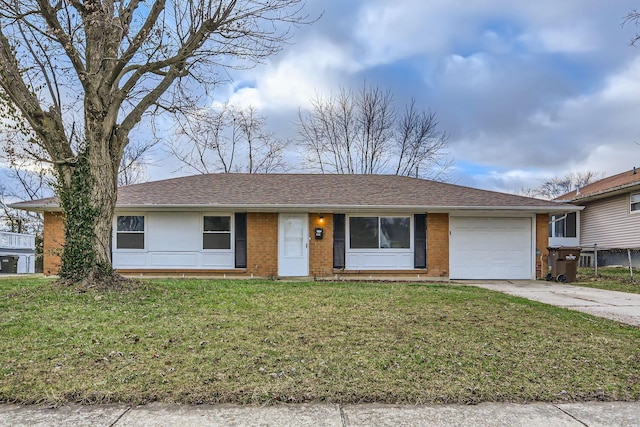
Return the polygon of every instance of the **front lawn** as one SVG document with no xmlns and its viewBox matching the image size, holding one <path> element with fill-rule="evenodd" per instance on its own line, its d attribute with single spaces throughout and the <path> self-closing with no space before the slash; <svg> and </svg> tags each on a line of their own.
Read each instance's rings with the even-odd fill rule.
<svg viewBox="0 0 640 427">
<path fill-rule="evenodd" d="M 629 267 L 606 267 L 598 269 L 598 276 L 595 276 L 595 270 L 592 268 L 578 268 L 577 281 L 571 284 L 575 285 L 598 288 L 601 289 L 619 291 L 633 293 L 640 293 L 640 271 L 634 270 L 634 279 L 632 282 Z"/>
<path fill-rule="evenodd" d="M 153 401 L 189 403 L 228 402 L 262 404 L 309 401 L 402 403 L 507 401 L 636 400 L 640 398 L 640 329 L 578 313 L 472 287 L 441 284 L 351 283 L 315 283 L 256 281 L 156 280 L 128 293 L 97 291 L 81 293 L 60 287 L 42 279 L 0 280 L 0 402 L 59 404 L 65 402 L 98 403 L 113 402 L 144 403 Z"/>
</svg>

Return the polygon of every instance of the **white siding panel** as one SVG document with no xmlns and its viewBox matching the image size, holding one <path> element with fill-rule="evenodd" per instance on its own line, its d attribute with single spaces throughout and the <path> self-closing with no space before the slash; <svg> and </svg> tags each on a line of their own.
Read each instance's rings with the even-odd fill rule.
<svg viewBox="0 0 640 427">
<path fill-rule="evenodd" d="M 575 247 L 580 245 L 580 242 L 578 237 L 549 237 L 549 246 L 571 246 Z"/>
<path fill-rule="evenodd" d="M 235 260 L 233 252 L 228 252 L 224 253 L 202 253 L 200 257 L 202 266 L 207 268 L 218 269 L 229 269 L 234 268 Z"/>
<path fill-rule="evenodd" d="M 145 215 L 145 250 L 119 250 L 113 247 L 113 267 L 123 269 L 233 269 L 235 265 L 234 250 L 202 250 L 203 241 L 202 220 L 205 213 L 201 212 L 151 212 L 149 213 L 135 213 L 139 215 Z M 114 231 L 114 242 L 116 236 Z"/>
<path fill-rule="evenodd" d="M 629 213 L 629 193 L 585 204 L 585 208 L 581 213 L 580 245 L 585 246 L 591 246 L 596 242 L 600 248 L 635 248 L 640 247 L 640 213 Z"/>
<path fill-rule="evenodd" d="M 156 268 L 184 268 L 197 267 L 198 263 L 198 257 L 196 253 L 174 252 L 154 252 L 150 254 L 150 266 Z"/>
<path fill-rule="evenodd" d="M 359 251 L 351 249 L 346 252 L 346 270 L 394 270 L 413 269 L 414 255 L 412 250 L 406 251 L 401 251 L 393 250 L 386 253 L 384 250 L 372 251 Z"/>
<path fill-rule="evenodd" d="M 170 212 L 172 213 L 150 213 L 147 217 L 146 232 L 147 234 L 146 239 L 149 251 L 154 252 L 171 251 L 171 252 L 194 251 L 200 251 L 202 248 L 201 213 L 180 212 L 180 213 Z"/>
<path fill-rule="evenodd" d="M 118 252 L 114 250 L 113 256 L 113 260 L 112 260 L 114 268 L 128 268 L 145 266 L 146 264 L 147 252 L 133 252 L 129 251 L 125 252 Z"/>
</svg>

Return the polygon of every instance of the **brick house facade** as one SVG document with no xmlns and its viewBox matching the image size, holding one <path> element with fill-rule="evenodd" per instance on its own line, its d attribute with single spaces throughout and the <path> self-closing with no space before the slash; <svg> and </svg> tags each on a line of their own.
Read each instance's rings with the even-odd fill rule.
<svg viewBox="0 0 640 427">
<path fill-rule="evenodd" d="M 555 203 L 412 178 L 387 176 L 267 175 L 226 174 L 179 178 L 121 188 L 117 205 L 113 239 L 114 268 L 125 275 L 182 275 L 264 277 L 295 275 L 283 273 L 282 259 L 288 250 L 281 220 L 283 214 L 304 219 L 296 227 L 299 237 L 296 244 L 304 243 L 304 252 L 300 262 L 307 265 L 303 275 L 312 277 L 391 276 L 411 278 L 491 278 L 530 279 L 543 276 L 547 273 L 548 215 L 560 207 Z M 53 276 L 59 270 L 61 249 L 64 242 L 64 219 L 54 198 L 41 201 L 20 203 L 16 207 L 44 212 L 44 274 Z M 226 226 L 214 240 L 227 242 L 226 250 L 208 250 L 202 244 L 208 233 L 203 221 L 222 217 Z M 139 218 L 141 236 L 126 236 L 128 242 L 140 241 L 141 248 L 120 248 L 120 217 Z M 366 222 L 376 227 L 365 232 L 375 234 L 379 240 L 373 247 L 360 249 L 356 227 Z M 395 220 L 404 234 L 389 245 L 382 242 Z M 464 265 L 475 263 L 476 268 L 466 271 L 459 269 L 461 259 Z M 300 188 L 316 188 L 315 192 L 302 192 Z"/>
</svg>

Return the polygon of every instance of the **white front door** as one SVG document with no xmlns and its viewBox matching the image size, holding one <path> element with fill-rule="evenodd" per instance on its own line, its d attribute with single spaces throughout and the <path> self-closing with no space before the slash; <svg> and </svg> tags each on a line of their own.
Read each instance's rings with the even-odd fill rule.
<svg viewBox="0 0 640 427">
<path fill-rule="evenodd" d="M 308 276 L 308 247 L 309 243 L 308 222 L 308 218 L 307 214 L 279 214 L 279 221 L 278 260 L 278 276 Z"/>
</svg>

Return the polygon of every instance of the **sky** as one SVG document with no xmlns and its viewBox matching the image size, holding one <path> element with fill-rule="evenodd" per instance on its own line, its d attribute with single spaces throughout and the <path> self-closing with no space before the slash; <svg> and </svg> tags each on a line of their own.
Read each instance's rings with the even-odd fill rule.
<svg viewBox="0 0 640 427">
<path fill-rule="evenodd" d="M 295 122 L 299 108 L 306 109 L 315 95 L 333 93 L 340 87 L 360 88 L 364 81 L 392 92 L 399 106 L 414 97 L 419 106 L 436 112 L 440 128 L 449 134 L 449 151 L 455 163 L 448 176 L 450 182 L 486 189 L 511 192 L 536 187 L 546 179 L 571 172 L 592 171 L 608 176 L 640 165 L 640 48 L 628 45 L 638 26 L 622 25 L 624 16 L 640 6 L 640 1 L 613 0 L 541 0 L 532 1 L 491 0 L 307 0 L 307 11 L 311 17 L 323 15 L 316 23 L 296 28 L 293 37 L 280 53 L 252 69 L 230 73 L 233 81 L 220 87 L 216 96 L 238 105 L 254 105 L 268 118 L 274 131 L 283 137 L 296 138 Z M 147 172 L 152 180 L 189 173 L 173 171 L 172 162 L 158 149 Z"/>
<path fill-rule="evenodd" d="M 640 48 L 628 44 L 640 27 L 622 24 L 625 16 L 640 5 L 640 0 L 307 0 L 306 11 L 311 19 L 321 16 L 315 23 L 294 28 L 293 36 L 280 52 L 251 69 L 229 71 L 230 80 L 218 86 L 213 102 L 257 107 L 268 120 L 270 130 L 281 138 L 297 139 L 296 124 L 299 109 L 307 110 L 316 94 L 330 95 L 341 87 L 359 89 L 364 83 L 392 93 L 399 109 L 413 98 L 419 107 L 436 112 L 440 130 L 449 134 L 449 152 L 454 163 L 446 177 L 449 182 L 478 188 L 515 193 L 541 185 L 544 180 L 572 172 L 592 171 L 607 176 L 640 166 Z M 184 168 L 160 144 L 148 155 L 147 177 L 152 181 L 194 173 Z M 299 151 L 292 145 L 286 158 L 293 162 L 299 159 Z M 131 137 L 145 137 L 144 123 Z M 293 164 L 289 172 L 309 172 Z"/>
</svg>

